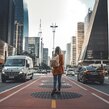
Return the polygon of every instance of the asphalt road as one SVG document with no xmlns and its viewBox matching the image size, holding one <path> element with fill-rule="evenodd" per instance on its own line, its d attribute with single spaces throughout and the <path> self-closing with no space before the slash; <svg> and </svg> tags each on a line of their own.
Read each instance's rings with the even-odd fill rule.
<svg viewBox="0 0 109 109">
<path fill-rule="evenodd" d="M 92 84 L 84 84 L 77 81 L 76 82 L 76 77 L 71 77 L 63 76 L 62 81 L 62 88 L 60 96 L 57 92 L 54 96 L 51 96 L 51 93 L 53 84 L 52 75 L 50 74 L 46 74 L 48 75 L 35 75 L 33 80 L 29 80 L 29 81 L 22 83 L 18 83 L 20 84 L 16 86 L 9 90 L 0 93 L 0 109 L 108 109 L 109 107 L 109 94 L 106 93 L 96 88 L 93 87 L 105 87 L 107 86 L 105 85 L 100 86 L 102 85 Z M 13 82 L 12 84 L 14 84 Z M 108 83 L 107 85 L 108 86 Z"/>
<path fill-rule="evenodd" d="M 109 78 L 107 77 L 105 77 L 104 85 L 103 83 L 102 85 L 98 83 L 90 83 L 92 82 L 85 84 L 83 85 L 86 85 L 95 89 L 96 90 L 101 91 L 101 92 L 109 94 Z M 70 80 L 74 80 L 77 81 L 77 77 L 75 76 L 70 76 L 68 77 Z M 84 83 L 79 82 L 82 84 Z"/>
<path fill-rule="evenodd" d="M 17 86 L 21 84 L 22 84 L 24 83 L 20 81 L 8 80 L 5 82 L 7 83 L 2 83 L 1 80 L 1 73 L 0 76 L 0 92 L 5 91 L 12 88 Z M 43 74 L 36 74 L 38 75 L 34 75 L 33 79 L 37 79 L 38 77 L 42 75 Z M 28 80 L 27 79 L 27 81 L 28 81 Z"/>
</svg>

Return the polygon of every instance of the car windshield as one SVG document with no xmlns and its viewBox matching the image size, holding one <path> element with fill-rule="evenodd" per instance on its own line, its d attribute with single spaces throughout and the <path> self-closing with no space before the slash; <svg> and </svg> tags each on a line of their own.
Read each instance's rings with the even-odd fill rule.
<svg viewBox="0 0 109 109">
<path fill-rule="evenodd" d="M 5 62 L 5 66 L 24 66 L 25 64 L 25 59 L 7 59 L 6 64 Z"/>
<path fill-rule="evenodd" d="M 96 69 L 96 67 L 90 66 L 88 66 L 87 69 L 89 71 L 95 71 Z"/>
</svg>

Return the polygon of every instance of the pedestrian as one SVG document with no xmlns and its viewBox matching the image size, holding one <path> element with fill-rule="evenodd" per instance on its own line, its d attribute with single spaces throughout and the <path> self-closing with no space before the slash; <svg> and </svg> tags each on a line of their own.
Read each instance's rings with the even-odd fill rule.
<svg viewBox="0 0 109 109">
<path fill-rule="evenodd" d="M 61 88 L 61 79 L 62 75 L 64 72 L 64 57 L 59 46 L 58 45 L 55 49 L 55 51 L 54 56 L 57 57 L 59 56 L 59 66 L 54 67 L 52 68 L 53 80 L 53 89 L 51 95 L 55 95 L 53 94 L 58 93 L 60 94 Z"/>
</svg>

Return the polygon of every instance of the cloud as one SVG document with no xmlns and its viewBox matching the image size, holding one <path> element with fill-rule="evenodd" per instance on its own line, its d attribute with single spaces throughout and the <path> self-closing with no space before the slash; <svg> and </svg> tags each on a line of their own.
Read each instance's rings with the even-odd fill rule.
<svg viewBox="0 0 109 109">
<path fill-rule="evenodd" d="M 65 50 L 66 48 L 66 44 L 70 42 L 71 42 L 71 37 L 75 35 L 76 34 L 76 30 L 77 22 L 82 21 L 84 21 L 84 18 L 86 15 L 89 7 L 93 5 L 94 0 L 24 0 L 26 1 L 28 5 L 29 15 L 29 36 L 33 36 L 31 37 L 37 36 L 37 35 L 39 31 L 39 27 L 40 19 L 42 19 L 42 34 L 44 45 L 44 47 L 49 48 L 50 53 L 51 53 L 53 40 L 53 34 L 51 29 L 50 26 L 52 23 L 56 23 L 58 26 L 57 30 L 56 28 L 55 42 L 55 46 L 59 45 L 61 48 L 61 49 Z"/>
<path fill-rule="evenodd" d="M 96 0 L 79 0 L 79 1 L 87 6 L 87 8 L 89 8 L 93 9 L 93 8 L 95 1 Z"/>
</svg>

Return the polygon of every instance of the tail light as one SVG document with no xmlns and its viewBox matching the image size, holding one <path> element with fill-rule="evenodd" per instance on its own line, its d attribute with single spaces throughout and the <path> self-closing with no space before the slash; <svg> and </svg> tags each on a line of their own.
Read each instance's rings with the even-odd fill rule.
<svg viewBox="0 0 109 109">
<path fill-rule="evenodd" d="M 104 70 L 100 70 L 99 74 L 105 76 L 105 74 Z"/>
<path fill-rule="evenodd" d="M 88 71 L 85 71 L 84 74 L 90 74 L 92 72 Z"/>
</svg>

